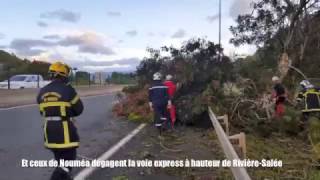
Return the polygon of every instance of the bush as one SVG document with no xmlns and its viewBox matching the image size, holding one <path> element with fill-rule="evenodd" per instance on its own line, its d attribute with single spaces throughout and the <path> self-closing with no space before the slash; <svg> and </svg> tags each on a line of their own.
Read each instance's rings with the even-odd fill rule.
<svg viewBox="0 0 320 180">
<path fill-rule="evenodd" d="M 301 133 L 301 123 L 300 118 L 301 120 L 301 115 L 302 115 L 300 110 L 297 110 L 292 107 L 286 106 L 285 109 L 285 115 L 281 118 L 283 119 L 278 119 L 279 122 L 280 120 L 279 129 L 280 127 L 280 131 L 287 133 L 291 135 L 297 135 L 300 131 Z"/>
<path fill-rule="evenodd" d="M 309 119 L 310 125 L 309 134 L 309 138 L 315 152 L 318 158 L 320 159 L 320 128 L 320 119 L 316 117 L 310 117 Z"/>
<path fill-rule="evenodd" d="M 126 86 L 122 89 L 122 93 L 123 92 L 127 94 L 130 94 L 135 93 L 142 89 L 140 86 L 136 85 L 131 85 L 130 86 Z"/>
</svg>

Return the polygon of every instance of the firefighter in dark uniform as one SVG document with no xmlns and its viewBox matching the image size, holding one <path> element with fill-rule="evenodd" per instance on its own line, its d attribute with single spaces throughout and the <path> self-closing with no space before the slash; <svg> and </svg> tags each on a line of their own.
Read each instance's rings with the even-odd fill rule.
<svg viewBox="0 0 320 180">
<path fill-rule="evenodd" d="M 319 138 L 320 118 L 320 90 L 319 88 L 315 88 L 313 84 L 311 84 L 308 80 L 304 80 L 300 82 L 300 84 L 302 88 L 297 97 L 297 101 L 301 106 L 303 117 L 303 122 L 304 136 L 309 139 L 313 148 L 312 148 L 315 153 L 318 162 L 320 163 L 320 142 Z"/>
<path fill-rule="evenodd" d="M 66 160 L 76 160 L 76 149 L 79 145 L 79 137 L 72 118 L 80 115 L 83 111 L 83 104 L 73 87 L 68 83 L 68 77 L 71 70 L 66 64 L 59 62 L 55 62 L 49 68 L 49 72 L 52 82 L 41 89 L 37 97 L 37 101 L 40 108 L 40 112 L 44 119 L 44 145 L 53 152 L 55 159 L 59 162 L 61 159 Z M 51 177 L 51 180 L 67 180 L 72 179 L 70 174 L 71 168 L 59 166 L 54 171 Z"/>
<path fill-rule="evenodd" d="M 160 135 L 164 127 L 168 121 L 167 117 L 168 115 L 167 109 L 171 107 L 171 102 L 170 98 L 168 94 L 168 87 L 163 84 L 161 80 L 161 74 L 158 72 L 153 75 L 153 82 L 152 87 L 149 88 L 149 104 L 150 108 L 154 111 L 154 122 L 155 126 L 159 129 Z"/>
<path fill-rule="evenodd" d="M 320 93 L 319 89 L 314 87 L 308 80 L 304 80 L 300 82 L 302 89 L 299 93 L 296 100 L 302 104 L 302 111 L 304 119 L 306 122 L 311 114 L 316 116 L 319 117 L 320 109 Z"/>
</svg>

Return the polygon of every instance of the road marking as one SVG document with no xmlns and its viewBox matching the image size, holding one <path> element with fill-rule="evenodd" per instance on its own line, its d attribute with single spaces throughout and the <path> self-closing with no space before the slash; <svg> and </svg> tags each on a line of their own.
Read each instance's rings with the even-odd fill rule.
<svg viewBox="0 0 320 180">
<path fill-rule="evenodd" d="M 5 108 L 0 108 L 0 111 L 2 111 L 16 109 L 28 107 L 36 106 L 38 104 L 26 104 L 28 105 L 23 105 L 11 107 Z"/>
<path fill-rule="evenodd" d="M 143 129 L 146 125 L 144 122 L 143 124 L 142 124 L 132 131 L 126 136 L 113 146 L 107 151 L 99 157 L 98 156 L 97 160 L 104 161 L 108 159 L 115 153 L 123 146 L 128 142 Z M 96 170 L 96 167 L 88 167 L 79 172 L 74 179 L 75 180 L 84 180 L 91 174 Z"/>
<path fill-rule="evenodd" d="M 16 106 L 5 108 L 0 108 L 0 111 L 3 111 L 17 109 L 29 107 L 36 106 L 39 104 L 35 104 L 36 103 L 32 104 L 22 105 Z M 81 99 L 88 99 L 92 98 L 105 96 L 110 95 L 113 93 L 105 93 L 107 94 L 98 95 L 94 95 L 90 96 L 92 95 L 81 97 Z"/>
</svg>

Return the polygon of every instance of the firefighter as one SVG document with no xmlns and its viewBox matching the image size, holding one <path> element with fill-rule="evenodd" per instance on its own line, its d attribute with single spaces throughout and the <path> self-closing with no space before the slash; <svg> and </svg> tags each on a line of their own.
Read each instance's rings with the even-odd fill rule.
<svg viewBox="0 0 320 180">
<path fill-rule="evenodd" d="M 315 88 L 308 80 L 304 80 L 300 82 L 301 88 L 302 88 L 297 97 L 297 101 L 300 102 L 301 102 L 303 108 L 302 109 L 303 116 L 305 121 L 309 119 L 310 114 L 315 114 L 313 115 L 319 116 L 320 110 L 320 93 L 319 88 Z"/>
<path fill-rule="evenodd" d="M 286 92 L 284 86 L 281 84 L 280 79 L 279 77 L 275 76 L 273 76 L 272 79 L 273 85 L 274 83 L 272 97 L 275 104 L 275 112 L 274 116 L 277 118 L 281 118 L 284 114 L 285 110 L 284 104 L 286 100 Z"/>
<path fill-rule="evenodd" d="M 152 87 L 149 88 L 149 103 L 150 109 L 154 111 L 154 122 L 155 126 L 159 129 L 160 135 L 161 137 L 161 133 L 165 125 L 168 121 L 167 120 L 167 108 L 171 108 L 171 101 L 168 94 L 168 87 L 165 86 L 161 81 L 161 77 L 162 75 L 158 72 L 153 75 L 153 83 Z"/>
<path fill-rule="evenodd" d="M 44 146 L 53 152 L 55 159 L 59 162 L 62 160 L 76 160 L 76 149 L 79 145 L 79 137 L 75 126 L 73 117 L 79 116 L 83 111 L 83 104 L 73 87 L 68 83 L 68 77 L 71 70 L 66 64 L 59 62 L 54 62 L 49 68 L 49 74 L 52 82 L 41 89 L 37 97 L 37 101 L 40 109 L 40 113 L 43 117 L 44 121 Z M 67 167 L 58 166 L 51 175 L 51 180 L 69 180 L 73 178 L 70 176 L 71 168 Z"/>
<path fill-rule="evenodd" d="M 303 127 L 302 127 L 304 131 L 303 136 L 307 138 L 311 141 L 311 144 L 315 153 L 317 156 L 317 161 L 320 162 L 320 142 L 319 138 L 320 116 L 320 89 L 315 87 L 308 80 L 304 80 L 300 82 L 301 89 L 297 97 L 297 102 L 301 105 L 301 109 L 303 117 L 302 119 L 303 121 L 302 123 Z"/>
<path fill-rule="evenodd" d="M 169 97 L 171 100 L 172 101 L 174 97 L 174 95 L 176 91 L 176 86 L 172 80 L 173 76 L 169 74 L 166 77 L 166 82 L 165 80 L 164 85 L 168 87 L 168 93 Z M 172 102 L 170 109 L 168 109 L 169 113 L 168 117 L 170 118 L 171 126 L 173 129 L 174 125 L 174 124 L 176 120 L 176 110 L 174 105 Z"/>
</svg>

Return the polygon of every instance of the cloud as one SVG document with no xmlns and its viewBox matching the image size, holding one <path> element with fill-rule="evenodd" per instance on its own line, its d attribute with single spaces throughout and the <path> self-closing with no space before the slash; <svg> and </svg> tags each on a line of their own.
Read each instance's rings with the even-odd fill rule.
<svg viewBox="0 0 320 180">
<path fill-rule="evenodd" d="M 125 33 L 129 36 L 133 37 L 137 35 L 139 33 L 135 30 L 130 30 L 132 31 L 128 31 Z"/>
<path fill-rule="evenodd" d="M 116 11 L 108 11 L 107 14 L 108 16 L 113 17 L 117 17 L 121 16 L 121 13 Z"/>
<path fill-rule="evenodd" d="M 186 34 L 185 30 L 181 29 L 180 29 L 172 35 L 171 38 L 182 38 L 186 36 Z"/>
<path fill-rule="evenodd" d="M 80 69 L 89 71 L 93 72 L 94 71 L 110 71 L 108 72 L 117 71 L 134 71 L 138 65 L 139 65 L 141 60 L 137 58 L 125 58 L 123 59 L 117 59 L 109 61 L 95 61 L 90 59 L 80 60 L 66 60 L 65 63 L 66 63 L 72 67 L 77 67 Z M 60 59 L 64 59 L 62 58 L 57 58 Z"/>
<path fill-rule="evenodd" d="M 152 37 L 156 35 L 154 34 L 156 33 L 150 32 L 149 31 L 148 36 Z"/>
<path fill-rule="evenodd" d="M 0 49 L 6 49 L 7 47 L 8 46 L 2 45 L 0 45 Z"/>
<path fill-rule="evenodd" d="M 4 39 L 5 37 L 6 36 L 2 33 L 0 33 L 0 39 Z"/>
<path fill-rule="evenodd" d="M 48 27 L 48 24 L 44 22 L 40 21 L 36 23 L 38 24 L 37 25 L 40 27 Z"/>
<path fill-rule="evenodd" d="M 136 58 L 124 58 L 126 59 L 122 59 L 107 61 L 96 61 L 88 59 L 81 61 L 68 61 L 68 63 L 74 66 L 111 66 L 116 64 L 121 65 L 137 66 L 140 62 L 140 59 Z"/>
<path fill-rule="evenodd" d="M 215 21 L 219 18 L 219 14 L 215 14 L 217 15 L 207 16 L 206 19 L 209 23 L 211 23 Z"/>
<path fill-rule="evenodd" d="M 229 11 L 229 15 L 234 19 L 235 19 L 241 14 L 246 14 L 251 12 L 252 11 L 251 2 L 252 4 L 253 0 L 233 0 L 233 1 L 230 7 Z"/>
<path fill-rule="evenodd" d="M 62 39 L 57 43 L 58 45 L 67 47 L 70 46 L 77 46 L 79 52 L 97 54 L 110 55 L 114 54 L 114 51 L 110 48 L 105 46 L 104 44 L 103 37 L 102 37 L 95 33 L 91 32 L 86 32 L 80 35 L 68 36 L 63 39 Z"/>
<path fill-rule="evenodd" d="M 51 34 L 53 35 L 47 35 L 43 36 L 44 39 L 48 39 L 57 40 L 63 38 L 61 36 L 56 34 Z"/>
<path fill-rule="evenodd" d="M 59 19 L 59 20 L 68 22 L 75 23 L 79 21 L 81 17 L 80 13 L 78 13 L 62 9 L 61 9 L 53 11 L 44 13 L 43 12 L 40 16 L 41 18 L 50 19 Z"/>
<path fill-rule="evenodd" d="M 50 47 L 55 46 L 55 43 L 48 41 L 43 40 L 25 39 L 14 39 L 10 44 L 10 48 L 15 50 L 19 55 L 32 56 L 38 55 L 43 52 L 45 51 L 41 49 L 41 47 Z M 40 47 L 40 50 L 39 48 Z"/>
</svg>

